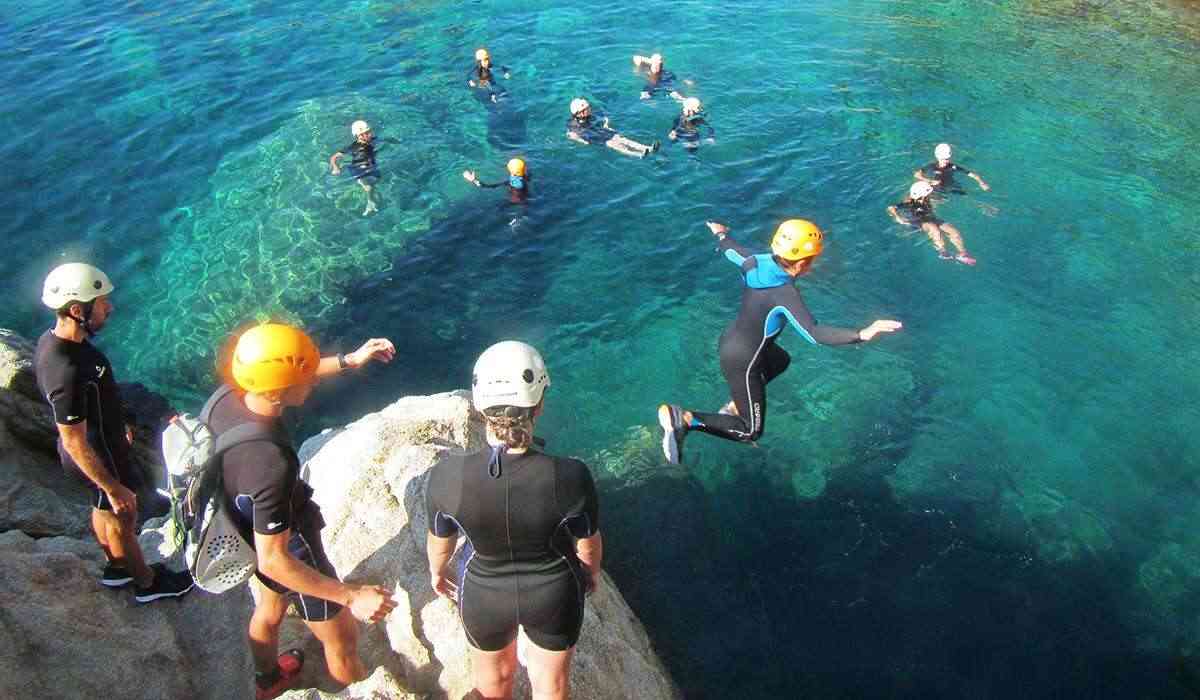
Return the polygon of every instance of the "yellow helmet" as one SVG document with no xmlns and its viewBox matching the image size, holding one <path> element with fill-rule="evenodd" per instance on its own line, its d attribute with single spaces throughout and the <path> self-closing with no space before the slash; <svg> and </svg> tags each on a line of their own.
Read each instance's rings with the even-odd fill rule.
<svg viewBox="0 0 1200 700">
<path fill-rule="evenodd" d="M 255 393 L 279 390 L 311 381 L 315 376 L 320 359 L 318 348 L 309 336 L 300 330 L 283 324 L 267 323 L 249 329 L 238 338 L 232 361 L 232 372 L 234 380 L 245 391 Z"/>
<path fill-rule="evenodd" d="M 475 53 L 475 59 L 481 62 L 484 60 L 490 59 L 490 55 L 488 51 L 484 48 L 479 48 Z"/>
<path fill-rule="evenodd" d="M 797 261 L 802 259 L 819 255 L 823 248 L 823 235 L 820 229 L 812 222 L 802 219 L 789 219 L 780 224 L 771 242 L 771 249 L 774 254 L 787 261 Z"/>
<path fill-rule="evenodd" d="M 514 158 L 507 162 L 507 169 L 511 176 L 523 177 L 526 172 L 526 163 L 520 158 Z"/>
</svg>

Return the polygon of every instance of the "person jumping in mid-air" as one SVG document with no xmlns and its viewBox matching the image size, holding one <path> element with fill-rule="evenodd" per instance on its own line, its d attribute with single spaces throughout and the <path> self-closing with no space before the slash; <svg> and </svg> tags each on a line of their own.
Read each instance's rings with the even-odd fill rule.
<svg viewBox="0 0 1200 700">
<path fill-rule="evenodd" d="M 593 115 L 588 101 L 583 98 L 575 98 L 570 104 L 571 117 L 568 122 L 566 134 L 567 138 L 584 144 L 602 143 L 608 147 L 622 154 L 637 157 L 644 157 L 657 151 L 660 145 L 658 141 L 648 146 L 623 136 L 611 128 L 607 117 Z"/>
<path fill-rule="evenodd" d="M 507 187 L 509 195 L 510 202 L 514 204 L 523 204 L 527 202 L 529 194 L 529 184 L 530 178 L 525 161 L 520 158 L 511 158 L 506 165 L 509 176 L 507 180 L 493 183 L 488 183 L 481 181 L 473 170 L 464 170 L 463 175 L 464 179 L 478 187 L 485 188 Z"/>
<path fill-rule="evenodd" d="M 943 221 L 935 216 L 932 198 L 934 187 L 928 181 L 917 181 L 911 185 L 908 198 L 888 207 L 887 212 L 899 224 L 919 228 L 927 234 L 941 258 L 947 260 L 952 259 L 966 265 L 975 265 L 977 260 L 967 253 L 961 234 L 955 226 Z M 956 256 L 947 251 L 943 237 L 943 232 L 957 250 Z M 900 215 L 900 210 L 904 210 L 904 216 Z"/>
<path fill-rule="evenodd" d="M 796 278 L 807 273 L 823 246 L 823 234 L 817 226 L 803 218 L 783 221 L 773 236 L 770 253 L 754 255 L 728 237 L 728 226 L 714 222 L 707 222 L 726 258 L 740 267 L 744 284 L 740 310 L 719 341 L 720 364 L 733 400 L 717 413 L 700 413 L 669 404 L 659 405 L 658 420 L 664 432 L 662 446 L 667 462 L 679 464 L 683 440 L 689 431 L 696 430 L 735 442 L 754 442 L 763 434 L 766 410 L 765 386 L 786 370 L 790 362 L 790 355 L 776 344 L 778 337 L 789 325 L 812 344 L 841 345 L 870 341 L 880 334 L 899 330 L 903 324 L 893 320 L 878 320 L 859 330 L 819 325 L 808 310 L 795 284 Z"/>
</svg>

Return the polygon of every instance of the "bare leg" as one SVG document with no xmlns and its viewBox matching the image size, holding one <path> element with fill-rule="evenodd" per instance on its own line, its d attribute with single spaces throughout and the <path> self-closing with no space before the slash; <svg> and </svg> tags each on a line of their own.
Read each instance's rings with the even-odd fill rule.
<svg viewBox="0 0 1200 700">
<path fill-rule="evenodd" d="M 108 558 L 114 565 L 122 567 L 131 572 L 138 586 L 147 587 L 153 583 L 154 573 L 146 564 L 137 539 L 136 512 L 119 515 L 113 512 L 93 508 L 92 513 L 92 527 L 97 540 Z"/>
<path fill-rule="evenodd" d="M 367 670 L 358 655 L 357 646 L 358 631 L 356 622 L 348 608 L 343 608 L 334 618 L 321 622 L 307 622 L 308 627 L 323 645 L 327 667 L 331 676 L 340 683 L 347 685 L 366 678 Z"/>
<path fill-rule="evenodd" d="M 923 231 L 927 234 L 940 256 L 947 257 L 947 253 L 945 248 L 945 244 L 942 238 L 941 232 L 937 224 L 930 222 L 926 222 L 921 225 Z"/>
<path fill-rule="evenodd" d="M 957 228 L 948 223 L 942 223 L 940 229 L 944 232 L 951 243 L 957 250 L 961 254 L 966 255 L 966 250 L 961 235 Z"/>
<path fill-rule="evenodd" d="M 638 157 L 643 157 L 653 151 L 653 147 L 645 145 L 627 138 L 619 134 L 615 135 L 606 142 L 606 146 L 623 154 Z"/>
<path fill-rule="evenodd" d="M 531 643 L 527 648 L 527 658 L 529 675 L 532 687 L 532 700 L 567 700 L 569 693 L 569 673 L 574 647 L 561 651 L 551 651 L 542 649 Z"/>
<path fill-rule="evenodd" d="M 364 189 L 367 197 L 367 204 L 365 209 L 362 216 L 366 216 L 373 212 L 377 212 L 378 210 L 373 194 L 373 187 L 362 178 L 358 180 L 359 185 Z"/>
<path fill-rule="evenodd" d="M 508 700 L 512 697 L 513 685 L 517 663 L 517 640 L 515 639 L 503 649 L 493 652 L 484 651 L 473 648 L 470 649 L 472 670 L 476 690 L 484 700 Z"/>
<path fill-rule="evenodd" d="M 277 665 L 279 629 L 289 603 L 285 596 L 269 589 L 256 582 L 258 593 L 258 601 L 249 624 L 248 637 L 256 671 L 263 673 L 272 672 Z"/>
</svg>

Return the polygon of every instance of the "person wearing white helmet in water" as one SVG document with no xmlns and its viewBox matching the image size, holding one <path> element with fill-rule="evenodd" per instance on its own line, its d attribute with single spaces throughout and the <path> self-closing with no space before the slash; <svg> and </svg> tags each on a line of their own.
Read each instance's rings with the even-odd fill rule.
<svg viewBox="0 0 1200 700">
<path fill-rule="evenodd" d="M 517 635 L 522 628 L 529 643 L 524 653 L 534 699 L 568 698 L 570 663 L 583 624 L 584 595 L 594 590 L 601 576 L 602 544 L 596 488 L 588 467 L 578 460 L 541 453 L 533 433 L 551 379 L 539 351 L 520 341 L 505 341 L 489 347 L 475 362 L 472 379 L 472 402 L 483 415 L 488 448 L 466 455 L 449 455 L 430 470 L 425 496 L 428 522 L 427 553 L 431 585 L 436 594 L 455 601 L 466 634 L 475 689 L 484 698 L 511 698 L 517 665 Z M 462 551 L 454 555 L 459 536 L 466 538 Z"/>
<path fill-rule="evenodd" d="M 355 141 L 331 155 L 329 161 L 332 175 L 340 175 L 341 169 L 337 161 L 348 152 L 351 156 L 350 173 L 363 189 L 367 197 L 367 205 L 363 212 L 363 217 L 378 211 L 374 195 L 374 185 L 382 178 L 377 166 L 375 145 L 373 145 L 374 135 L 368 123 L 363 120 L 357 120 L 350 126 Z"/>
<path fill-rule="evenodd" d="M 649 56 L 633 55 L 633 64 L 637 70 L 646 69 L 646 83 L 641 92 L 640 99 L 647 100 L 661 91 L 670 90 L 669 95 L 679 101 L 684 97 L 671 87 L 676 79 L 675 74 L 663 68 L 663 56 L 657 52 Z"/>
<path fill-rule="evenodd" d="M 571 116 L 567 124 L 566 138 L 585 144 L 601 143 L 622 154 L 642 158 L 657 151 L 660 145 L 658 141 L 648 146 L 623 136 L 611 128 L 609 119 L 601 115 L 593 115 L 589 101 L 580 97 L 572 100 L 570 104 Z"/>
<path fill-rule="evenodd" d="M 505 89 L 496 81 L 495 74 L 497 70 L 508 80 L 511 76 L 510 69 L 506 66 L 493 66 L 490 53 L 486 48 L 480 48 L 475 53 L 475 62 L 469 74 L 468 83 L 469 87 L 486 90 L 491 102 L 497 102 L 499 98 L 507 94 Z"/>
<path fill-rule="evenodd" d="M 965 194 L 965 191 L 957 187 L 953 179 L 954 172 L 959 172 L 976 181 L 984 192 L 990 190 L 990 186 L 976 173 L 951 161 L 952 149 L 950 145 L 946 143 L 937 144 L 934 152 L 936 160 L 914 171 L 914 177 L 919 181 L 928 182 L 936 192 L 948 192 L 956 194 Z"/>
<path fill-rule="evenodd" d="M 668 135 L 669 139 L 680 142 L 690 150 L 697 149 L 702 138 L 711 143 L 715 141 L 715 130 L 707 123 L 702 114 L 703 106 L 700 100 L 695 97 L 689 97 L 681 100 L 681 112 Z"/>
<path fill-rule="evenodd" d="M 928 181 L 917 181 L 912 184 L 907 198 L 888 207 L 887 212 L 898 224 L 918 227 L 927 234 L 942 259 L 952 259 L 967 265 L 974 265 L 977 261 L 967 253 L 960 233 L 956 227 L 943 221 L 935 216 L 932 198 L 934 187 Z M 957 255 L 952 255 L 947 251 L 943 237 L 943 232 L 957 251 Z M 905 211 L 902 217 L 900 210 Z"/>
<path fill-rule="evenodd" d="M 53 269 L 44 281 L 42 302 L 56 313 L 56 324 L 39 338 L 34 358 L 35 373 L 39 389 L 50 404 L 58 434 L 58 452 L 64 468 L 82 473 L 92 488 L 91 527 L 106 560 L 99 582 L 108 588 L 121 588 L 133 583 L 135 601 L 143 603 L 186 594 L 194 585 L 189 573 L 168 571 L 162 564 L 147 566 L 137 539 L 138 500 L 135 491 L 140 480 L 132 461 L 119 390 L 109 359 L 89 340 L 106 325 L 114 310 L 110 297 L 115 288 L 103 271 L 84 263 L 68 263 Z"/>
</svg>

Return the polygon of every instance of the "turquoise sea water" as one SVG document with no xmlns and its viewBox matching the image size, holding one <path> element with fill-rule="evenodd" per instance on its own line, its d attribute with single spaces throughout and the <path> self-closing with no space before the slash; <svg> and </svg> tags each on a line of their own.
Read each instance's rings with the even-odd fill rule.
<svg viewBox="0 0 1200 700">
<path fill-rule="evenodd" d="M 366 382 L 338 381 L 316 399 L 301 430 L 342 423 L 402 395 L 465 387 L 474 356 L 498 338 L 521 337 L 544 349 L 554 381 L 540 430 L 553 450 L 583 456 L 602 479 L 609 566 L 688 697 L 1189 697 L 1190 654 L 1200 647 L 1200 568 L 1196 312 L 1200 287 L 1197 251 L 1200 14 L 1191 3 L 1048 1 L 681 2 L 654 6 L 622 0 L 592 9 L 551 3 L 223 2 L 34 2 L 0 4 L 0 125 L 3 324 L 35 336 L 49 320 L 37 301 L 43 274 L 61 260 L 91 260 L 115 278 L 117 315 L 101 340 L 123 379 L 139 379 L 189 407 L 211 388 L 212 351 L 240 322 L 265 316 L 303 321 L 329 350 L 386 334 L 402 349 L 394 367 L 368 369 Z M 827 252 L 799 286 L 823 322 L 850 325 L 897 317 L 906 330 L 865 348 L 817 348 L 785 336 L 794 364 L 771 388 L 767 431 L 757 449 L 691 436 L 682 472 L 662 467 L 652 413 L 662 400 L 713 410 L 727 399 L 715 357 L 716 339 L 737 308 L 737 270 L 715 255 L 703 219 L 725 220 L 744 243 L 763 246 L 780 219 L 810 217 L 827 231 Z M 642 104 L 628 56 L 657 50 L 705 103 L 718 138 L 693 155 L 671 145 L 643 162 L 563 140 L 567 101 L 584 93 L 632 138 L 663 138 L 678 108 L 666 98 Z M 941 140 L 993 186 L 942 206 L 980 262 L 974 269 L 938 261 L 925 239 L 891 224 L 885 213 Z M 350 142 L 349 122 L 365 117 L 383 138 L 382 212 L 364 220 L 358 187 L 326 174 L 328 154 Z M 530 161 L 536 201 L 524 212 L 460 179 L 468 166 L 493 182 L 514 153 Z M 484 106 L 461 83 L 479 45 L 513 68 L 509 102 Z"/>
</svg>

